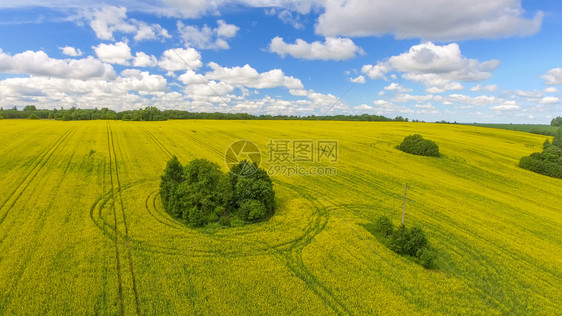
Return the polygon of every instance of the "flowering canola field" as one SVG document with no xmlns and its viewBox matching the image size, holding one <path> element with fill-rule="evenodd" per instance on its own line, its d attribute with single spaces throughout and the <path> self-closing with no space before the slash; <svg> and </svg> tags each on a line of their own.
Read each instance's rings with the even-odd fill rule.
<svg viewBox="0 0 562 316">
<path fill-rule="evenodd" d="M 562 181 L 517 168 L 518 158 L 540 149 L 545 136 L 470 126 L 391 122 L 228 121 L 109 122 L 103 121 L 74 122 L 6 120 L 0 122 L 0 315 L 74 314 L 295 315 L 426 314 L 558 314 L 562 309 Z M 326 139 L 338 141 L 338 161 L 324 164 L 337 169 L 337 174 L 323 176 L 278 174 L 273 176 L 278 206 L 276 214 L 267 221 L 235 228 L 191 229 L 164 213 L 159 196 L 159 178 L 168 159 L 175 154 L 183 164 L 198 157 L 217 162 L 226 170 L 223 154 L 231 143 L 240 139 L 252 140 L 263 151 L 262 167 L 267 168 L 267 143 L 272 139 Z M 422 226 L 437 255 L 437 269 L 428 270 L 388 250 L 362 226 L 385 214 L 397 225 L 401 218 L 404 184 L 409 185 L 405 224 Z M 394 148 L 406 136 L 417 132 L 440 145 L 441 158 L 408 155 Z"/>
</svg>

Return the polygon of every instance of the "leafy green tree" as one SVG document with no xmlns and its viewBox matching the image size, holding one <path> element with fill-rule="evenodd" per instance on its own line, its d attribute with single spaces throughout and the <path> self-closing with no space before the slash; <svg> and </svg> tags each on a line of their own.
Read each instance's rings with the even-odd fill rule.
<svg viewBox="0 0 562 316">
<path fill-rule="evenodd" d="M 562 117 L 560 116 L 557 117 L 552 119 L 551 122 L 551 126 L 562 126 Z"/>
<path fill-rule="evenodd" d="M 38 116 L 34 113 L 32 114 L 28 117 L 28 119 L 33 120 L 38 120 L 40 119 L 39 116 Z"/>
<path fill-rule="evenodd" d="M 232 168 L 228 175 L 234 194 L 231 204 L 232 208 L 239 208 L 244 201 L 249 200 L 257 200 L 263 203 L 267 213 L 272 213 L 275 207 L 275 194 L 272 181 L 270 177 L 265 170 L 258 167 L 256 163 L 251 163 L 244 160 Z"/>
<path fill-rule="evenodd" d="M 176 217 L 180 217 L 183 211 L 180 206 L 179 202 L 178 189 L 180 184 L 184 182 L 183 167 L 176 156 L 173 156 L 171 160 L 168 161 L 162 177 L 160 186 L 161 190 L 161 197 L 164 207 L 172 216 Z"/>
<path fill-rule="evenodd" d="M 3 120 L 4 118 L 1 114 L 0 116 L 0 120 Z"/>
<path fill-rule="evenodd" d="M 249 199 L 242 202 L 238 211 L 238 215 L 242 218 L 249 221 L 253 221 L 265 218 L 267 214 L 267 212 L 264 204 L 260 201 L 252 199 Z"/>
<path fill-rule="evenodd" d="M 26 112 L 35 112 L 37 110 L 35 106 L 33 105 L 28 105 L 24 107 L 23 111 Z"/>
<path fill-rule="evenodd" d="M 562 155 L 562 150 L 560 147 L 556 146 L 548 146 L 543 152 L 541 156 L 543 160 L 549 161 L 554 163 L 558 162 L 560 158 Z"/>
<path fill-rule="evenodd" d="M 217 164 L 205 159 L 198 159 L 190 162 L 184 169 L 184 174 L 185 182 L 181 183 L 179 187 L 179 192 L 182 209 L 190 209 L 197 208 L 201 213 L 201 218 L 213 218 L 209 214 L 216 214 L 217 210 L 221 210 L 227 207 L 232 197 L 232 189 L 229 181 L 226 175 L 221 172 L 220 168 Z M 196 219 L 189 219 L 189 222 L 194 224 L 199 225 L 199 217 Z"/>
</svg>

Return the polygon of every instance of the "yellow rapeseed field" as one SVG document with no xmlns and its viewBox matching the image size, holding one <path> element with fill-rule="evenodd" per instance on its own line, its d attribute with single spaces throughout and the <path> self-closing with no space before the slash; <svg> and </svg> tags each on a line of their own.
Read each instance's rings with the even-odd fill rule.
<svg viewBox="0 0 562 316">
<path fill-rule="evenodd" d="M 78 122 L 4 120 L 0 124 L 0 314 L 51 315 L 124 314 L 162 315 L 169 314 L 196 315 L 467 314 L 497 315 L 502 314 L 559 314 L 562 309 L 562 181 L 517 168 L 518 158 L 539 150 L 546 136 L 471 126 L 396 122 L 225 121 L 178 121 L 154 122 L 88 121 Z M 338 161 L 323 161 L 315 166 L 335 168 L 338 173 L 324 176 L 273 174 L 278 209 L 270 220 L 240 227 L 192 229 L 167 215 L 159 198 L 159 178 L 172 154 L 183 163 L 202 157 L 218 163 L 227 171 L 223 156 L 230 143 L 240 139 L 252 140 L 263 152 L 262 167 L 268 169 L 267 146 L 271 139 L 298 140 L 337 140 Z M 409 183 L 406 224 L 422 226 L 437 255 L 437 268 L 430 271 L 388 250 L 362 226 L 385 214 L 398 226 L 401 218 L 404 184 Z M 405 136 L 418 133 L 438 143 L 442 156 L 438 158 L 414 156 L 395 149 Z"/>
</svg>

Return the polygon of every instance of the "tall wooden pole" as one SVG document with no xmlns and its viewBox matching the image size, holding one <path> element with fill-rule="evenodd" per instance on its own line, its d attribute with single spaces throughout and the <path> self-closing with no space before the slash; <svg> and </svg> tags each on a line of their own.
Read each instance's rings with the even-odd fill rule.
<svg viewBox="0 0 562 316">
<path fill-rule="evenodd" d="M 404 197 L 403 206 L 402 221 L 402 225 L 404 225 L 405 214 L 405 210 L 406 206 L 407 196 L 408 184 L 406 184 Z"/>
</svg>

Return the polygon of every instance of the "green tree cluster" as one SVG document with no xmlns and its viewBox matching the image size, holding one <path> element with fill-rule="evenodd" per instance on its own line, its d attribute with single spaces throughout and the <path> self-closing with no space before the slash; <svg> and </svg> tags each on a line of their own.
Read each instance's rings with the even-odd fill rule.
<svg viewBox="0 0 562 316">
<path fill-rule="evenodd" d="M 32 113 L 43 119 L 52 119 L 65 121 L 78 120 L 114 120 L 137 121 L 161 121 L 171 119 L 202 119 L 225 120 L 315 120 L 338 121 L 403 121 L 408 122 L 408 118 L 404 118 L 400 116 L 395 117 L 394 119 L 379 115 L 364 114 L 358 115 L 307 116 L 265 115 L 253 115 L 245 113 L 201 113 L 178 110 L 168 110 L 162 111 L 155 107 L 148 107 L 140 109 L 118 112 L 109 109 L 105 107 L 101 109 L 80 109 L 73 107 L 69 109 L 54 109 L 50 110 L 42 109 L 38 109 L 33 105 L 27 105 L 20 111 L 16 107 L 6 110 L 0 108 L 0 115 L 7 119 L 23 119 L 28 118 Z"/>
<path fill-rule="evenodd" d="M 424 138 L 419 134 L 416 134 L 405 137 L 404 141 L 396 148 L 407 153 L 424 156 L 440 157 L 439 148 L 436 143 L 430 140 Z"/>
<path fill-rule="evenodd" d="M 373 224 L 366 228 L 372 233 L 386 246 L 397 254 L 411 258 L 417 263 L 429 269 L 434 267 L 435 255 L 433 250 L 422 229 L 418 227 L 413 227 L 409 229 L 405 226 L 401 225 L 396 229 L 389 218 L 385 216 L 380 216 Z"/>
<path fill-rule="evenodd" d="M 219 165 L 205 159 L 197 159 L 184 166 L 179 161 L 176 156 L 167 163 L 160 185 L 162 202 L 166 211 L 172 216 L 180 219 L 193 226 L 205 226 L 212 223 L 216 223 L 226 226 L 236 226 L 265 219 L 273 213 L 275 206 L 273 184 L 267 172 L 254 164 L 244 161 L 233 167 L 229 173 L 225 174 L 221 171 Z M 248 170 L 249 167 L 255 171 L 250 174 L 240 174 L 239 170 Z"/>
<path fill-rule="evenodd" d="M 533 153 L 529 156 L 525 156 L 520 159 L 519 166 L 522 168 L 541 174 L 556 178 L 562 179 L 562 127 L 560 127 L 556 133 L 551 144 L 547 138 L 543 145 L 543 151 Z"/>
<path fill-rule="evenodd" d="M 562 126 L 562 117 L 560 116 L 557 117 L 552 119 L 551 122 L 551 126 Z"/>
</svg>

